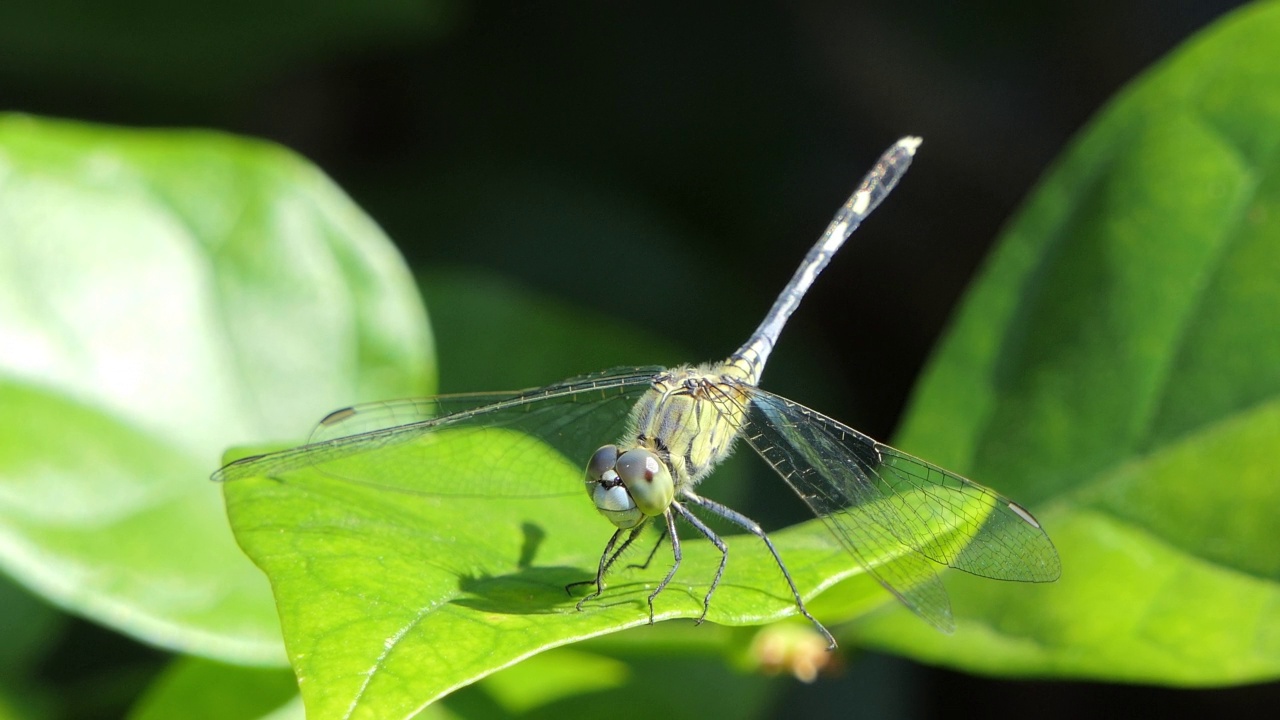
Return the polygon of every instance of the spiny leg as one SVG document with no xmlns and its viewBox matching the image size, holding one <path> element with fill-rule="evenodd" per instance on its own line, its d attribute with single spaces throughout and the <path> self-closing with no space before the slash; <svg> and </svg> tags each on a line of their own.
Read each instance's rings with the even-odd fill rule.
<svg viewBox="0 0 1280 720">
<path fill-rule="evenodd" d="M 618 559 L 627 551 L 634 541 L 638 539 L 645 526 L 643 522 L 641 525 L 634 528 L 623 543 L 617 549 L 604 565 L 602 575 L 607 575 Z"/>
<path fill-rule="evenodd" d="M 608 542 L 601 556 L 596 575 L 594 580 L 580 581 L 565 585 L 566 592 L 572 594 L 571 588 L 583 585 L 595 584 L 595 591 L 582 598 L 576 605 L 577 609 L 581 611 L 584 603 L 601 595 L 603 579 L 609 568 L 617 558 L 636 538 L 643 527 L 643 524 L 631 530 L 626 540 L 614 552 L 614 547 L 623 533 L 623 529 L 617 529 Z"/>
<path fill-rule="evenodd" d="M 723 554 L 716 574 L 707 593 L 704 597 L 702 613 L 696 621 L 696 624 L 700 624 L 704 621 L 710 605 L 711 598 L 721 580 L 727 564 L 728 547 L 719 536 L 698 518 L 678 503 L 673 502 L 671 507 L 675 507 L 681 516 L 712 542 Z"/>
<path fill-rule="evenodd" d="M 638 569 L 643 570 L 648 568 L 661 545 L 668 535 L 668 531 L 664 528 L 661 533 L 657 542 L 652 549 L 645 561 L 641 564 L 634 564 L 628 565 L 628 569 Z"/>
<path fill-rule="evenodd" d="M 653 604 L 654 600 L 670 582 L 676 573 L 681 563 L 682 555 L 679 538 L 675 526 L 675 517 L 670 508 L 674 507 L 681 512 L 686 513 L 678 503 L 673 502 L 669 508 L 663 513 L 666 524 L 666 534 L 670 536 L 674 559 L 673 566 L 654 591 L 649 595 L 648 600 L 650 619 L 650 624 L 654 623 L 654 611 Z"/>
<path fill-rule="evenodd" d="M 830 632 L 809 613 L 795 584 L 774 545 L 760 526 L 754 521 L 742 514 L 714 501 L 697 495 L 686 490 L 681 493 L 683 498 L 741 527 L 762 540 L 775 559 L 793 595 L 800 613 L 809 620 L 828 641 L 830 650 L 834 650 L 837 644 Z"/>
<path fill-rule="evenodd" d="M 638 537 L 643 528 L 643 524 L 632 529 L 625 541 L 610 554 L 611 550 L 623 531 L 622 529 L 617 530 L 611 538 L 602 555 L 596 576 L 593 580 L 578 581 L 565 585 L 566 591 L 571 593 L 571 588 L 583 585 L 596 584 L 597 591 L 582 600 L 584 601 L 599 596 L 603 579 L 616 561 Z"/>
<path fill-rule="evenodd" d="M 588 584 L 596 584 L 596 592 L 583 598 L 577 605 L 577 609 L 581 611 L 583 603 L 589 598 L 597 596 L 601 593 L 601 589 L 600 585 L 607 558 L 623 533 L 623 529 L 617 529 L 613 534 L 607 543 L 599 561 L 597 573 L 594 580 L 580 581 L 568 584 L 565 587 L 566 592 L 571 595 L 572 593 L 571 588 Z"/>
</svg>

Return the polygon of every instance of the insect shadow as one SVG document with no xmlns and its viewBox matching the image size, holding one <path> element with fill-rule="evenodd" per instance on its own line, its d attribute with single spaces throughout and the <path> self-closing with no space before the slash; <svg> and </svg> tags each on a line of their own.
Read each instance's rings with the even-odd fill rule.
<svg viewBox="0 0 1280 720">
<path fill-rule="evenodd" d="M 591 573 L 582 567 L 536 565 L 536 555 L 547 533 L 539 525 L 527 522 L 521 526 L 524 537 L 515 572 L 498 575 L 461 575 L 458 586 L 465 596 L 454 599 L 450 603 L 482 611 L 505 614 L 552 614 L 575 613 L 578 600 L 590 590 L 592 585 L 573 593 L 567 592 L 565 587 L 590 578 Z M 610 607 L 634 604 L 643 608 L 650 583 L 640 581 L 628 582 L 624 574 L 620 573 L 610 584 L 609 601 L 594 600 L 584 609 Z"/>
</svg>

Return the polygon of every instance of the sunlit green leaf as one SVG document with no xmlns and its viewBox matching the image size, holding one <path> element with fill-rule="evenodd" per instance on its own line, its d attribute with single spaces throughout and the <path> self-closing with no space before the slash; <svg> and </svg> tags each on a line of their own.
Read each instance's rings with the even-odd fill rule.
<svg viewBox="0 0 1280 720">
<path fill-rule="evenodd" d="M 1029 588 L 950 578 L 959 632 L 941 639 L 901 612 L 867 623 L 858 634 L 864 641 L 936 662 L 992 673 L 1080 676 L 1184 684 L 1234 683 L 1280 676 L 1280 495 L 1275 457 L 1280 437 L 1280 5 L 1268 3 L 1241 10 L 1200 35 L 1121 94 L 1074 143 L 1015 219 L 922 381 L 900 440 L 903 446 L 1006 492 L 1032 506 L 1058 546 L 1064 570 L 1058 584 Z"/>
<path fill-rule="evenodd" d="M 430 339 L 413 282 L 384 236 L 317 170 L 277 147 L 209 133 L 124 131 L 5 115 L 0 120 L 0 433 L 0 562 L 11 576 L 54 603 L 150 642 L 236 661 L 277 662 L 282 658 L 276 614 L 266 581 L 235 546 L 216 487 L 206 480 L 228 445 L 268 438 L 300 438 L 314 420 L 341 403 L 428 391 Z"/>
<path fill-rule="evenodd" d="M 565 585 L 590 579 L 612 527 L 596 513 L 585 493 L 547 498 L 414 494 L 364 484 L 308 467 L 273 478 L 248 478 L 226 483 L 228 512 L 241 544 L 273 581 L 291 660 L 299 674 L 308 711 L 322 717 L 345 713 L 350 717 L 406 717 L 438 696 L 544 649 L 650 622 L 647 598 L 670 567 L 670 554 L 647 568 L 620 570 L 603 595 L 578 610 Z M 548 448 L 540 453 L 509 430 L 482 434 L 440 432 L 430 437 L 431 463 L 415 471 L 441 480 L 475 478 L 482 463 L 485 481 L 501 488 L 516 482 L 535 488 L 572 486 L 580 468 Z M 729 537 L 732 559 L 707 614 L 708 621 L 728 625 L 757 624 L 793 615 L 796 606 L 771 555 L 755 537 Z M 812 594 L 858 572 L 849 557 L 821 523 L 815 521 L 774 535 L 774 541 L 797 585 Z M 721 556 L 708 542 L 685 542 L 680 574 L 654 604 L 655 619 L 697 618 Z M 340 463 L 344 475 L 359 476 L 360 455 Z M 895 548 L 867 548 L 870 557 L 891 558 Z M 657 538 L 656 532 L 634 554 L 640 563 Z M 521 464 L 491 463 L 492 458 L 513 458 Z M 452 452 L 451 443 L 467 451 Z"/>
</svg>

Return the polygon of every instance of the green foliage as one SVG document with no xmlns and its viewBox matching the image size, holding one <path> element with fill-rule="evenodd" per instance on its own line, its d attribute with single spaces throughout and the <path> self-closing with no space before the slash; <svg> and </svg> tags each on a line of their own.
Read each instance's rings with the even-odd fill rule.
<svg viewBox="0 0 1280 720">
<path fill-rule="evenodd" d="M 612 367 L 674 364 L 686 360 L 688 355 L 673 347 L 670 341 L 584 308 L 571 307 L 524 288 L 500 276 L 474 269 L 452 269 L 424 271 L 418 280 L 432 315 L 432 326 L 442 350 L 438 359 L 443 392 L 453 393 L 510 390 L 539 386 L 558 380 Z M 519 362 L 495 362 L 494 358 L 519 358 Z"/>
<path fill-rule="evenodd" d="M 0 562 L 12 577 L 69 610 L 161 646 L 239 662 L 281 662 L 278 622 L 266 582 L 236 546 L 223 515 L 219 490 L 205 480 L 227 445 L 267 437 L 297 438 L 306 429 L 301 417 L 317 417 L 343 401 L 427 390 L 429 336 L 412 281 L 380 231 L 316 170 L 276 147 L 208 133 L 150 133 L 109 130 L 9 116 L 0 119 L 0 318 L 0 407 L 0 498 Z"/>
<path fill-rule="evenodd" d="M 647 595 L 666 567 L 620 570 L 602 596 L 577 612 L 563 585 L 588 578 L 610 529 L 583 497 L 494 501 L 388 494 L 315 472 L 215 486 L 205 480 L 227 446 L 297 441 L 325 411 L 360 401 L 432 392 L 431 336 L 409 273 L 381 232 L 313 167 L 275 147 L 202 132 L 126 132 L 4 115 L 0 128 L 0 562 L 6 574 L 49 602 L 150 643 L 231 663 L 181 658 L 137 707 L 133 716 L 298 717 L 288 672 L 251 667 L 280 661 L 281 632 L 312 717 L 401 717 L 478 678 L 488 679 L 426 710 L 431 715 L 563 714 L 582 698 L 611 709 L 630 696 L 624 715 L 678 714 L 678 686 L 644 674 L 654 667 L 696 683 L 696 656 L 744 660 L 747 631 L 691 626 L 719 556 L 706 543 L 688 542 L 682 572 L 654 606 L 662 625 L 648 629 Z M 1280 437 L 1280 172 L 1280 7 L 1270 3 L 1238 13 L 1197 38 L 1126 90 L 1063 156 L 1010 227 L 920 384 L 899 442 L 903 448 L 975 478 L 1033 508 L 1059 547 L 1065 572 L 1058 584 L 1038 586 L 948 576 L 959 631 L 946 638 L 897 607 L 814 522 L 773 534 L 789 568 L 824 622 L 849 622 L 838 636 L 972 672 L 1201 685 L 1280 677 L 1280 487 L 1271 457 Z M 470 389 L 506 389 L 609 365 L 692 359 L 608 321 L 555 307 L 508 287 L 434 275 L 423 283 L 460 347 L 454 381 Z M 707 617 L 716 626 L 755 625 L 795 612 L 772 559 L 753 538 L 732 537 L 729 570 Z M 8 633 L 0 662 L 0 715 L 34 715 L 12 690 L 40 651 L 35 630 L 61 623 L 48 609 L 0 585 L 0 605 L 30 633 Z M 580 458 L 532 455 L 519 480 L 577 473 Z M 662 664 L 619 665 L 645 652 L 662 653 Z M 739 681 L 746 703 L 761 684 Z M 590 652 L 558 647 L 589 638 Z"/>
<path fill-rule="evenodd" d="M 248 720 L 268 717 L 274 720 L 304 717 L 301 706 L 297 699 L 295 676 L 290 670 L 282 668 L 263 669 L 224 664 L 191 657 L 176 660 L 152 685 L 130 713 L 129 720 L 167 720 L 180 717 L 189 720 Z"/>
<path fill-rule="evenodd" d="M 351 711 L 351 717 L 402 717 L 442 694 L 542 650 L 650 622 L 646 598 L 668 570 L 670 560 L 660 559 L 645 569 L 619 571 L 602 596 L 578 610 L 565 585 L 588 579 L 613 528 L 599 517 L 583 492 L 550 499 L 414 496 L 349 482 L 312 469 L 278 477 L 239 480 L 226 485 L 229 518 L 244 549 L 272 578 L 290 656 L 299 674 L 315 681 L 302 686 L 309 711 L 324 717 Z M 794 601 L 764 544 L 748 536 L 731 538 L 732 560 L 707 614 L 708 621 L 728 625 L 758 624 L 794 614 Z M 470 454 L 451 453 L 449 433 L 440 433 L 432 444 L 441 459 L 418 471 L 445 477 L 474 475 L 474 464 L 517 455 L 521 464 L 495 464 L 485 470 L 496 485 L 521 482 L 533 488 L 571 484 L 581 470 L 549 449 L 539 455 L 523 442 L 515 454 L 502 435 L 465 443 Z M 798 586 L 815 592 L 856 572 L 851 560 L 817 520 L 772 536 Z M 654 603 L 655 619 L 696 618 L 721 556 L 709 543 L 688 541 L 678 579 Z M 639 563 L 658 536 L 654 532 L 636 554 Z M 878 593 L 871 584 L 862 584 L 862 593 Z"/>
<path fill-rule="evenodd" d="M 1080 676 L 1180 684 L 1232 683 L 1280 676 L 1280 487 L 1274 457 L 1280 437 L 1280 75 L 1280 6 L 1270 4 L 1239 13 L 1188 44 L 1121 94 L 1069 149 L 1010 227 L 920 384 L 900 440 L 904 446 L 1029 502 L 1061 550 L 1063 578 L 1053 586 L 1028 589 L 951 578 L 960 631 L 943 641 L 904 616 L 885 617 L 858 629 L 863 641 L 940 663 L 993 673 Z"/>
<path fill-rule="evenodd" d="M 608 714 L 621 720 L 643 720 L 657 716 L 673 720 L 700 720 L 710 717 L 748 718 L 758 716 L 778 687 L 758 674 L 736 671 L 714 655 L 708 656 L 690 652 L 688 646 L 666 647 L 660 652 L 640 650 L 641 642 L 609 649 L 608 654 L 582 651 L 575 648 L 558 648 L 532 657 L 455 694 L 434 706 L 467 718 L 506 717 L 549 720 L 587 715 L 607 708 Z M 655 628 L 640 628 L 629 633 L 652 635 Z M 715 692 L 689 692 L 689 688 L 715 688 Z"/>
</svg>

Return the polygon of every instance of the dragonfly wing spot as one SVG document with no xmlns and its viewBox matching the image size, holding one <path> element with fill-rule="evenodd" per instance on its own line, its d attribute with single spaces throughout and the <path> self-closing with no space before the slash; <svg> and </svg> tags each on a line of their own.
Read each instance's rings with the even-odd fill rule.
<svg viewBox="0 0 1280 720">
<path fill-rule="evenodd" d="M 345 420 L 356 414 L 355 408 L 351 407 L 346 407 L 341 409 L 333 411 L 327 415 L 320 421 L 319 425 L 327 427 L 336 424 Z"/>
<path fill-rule="evenodd" d="M 1008 504 L 1009 509 L 1011 510 L 1026 522 L 1035 528 L 1040 529 L 1041 527 L 1038 521 L 1026 509 L 1015 503 L 1010 501 Z"/>
</svg>

